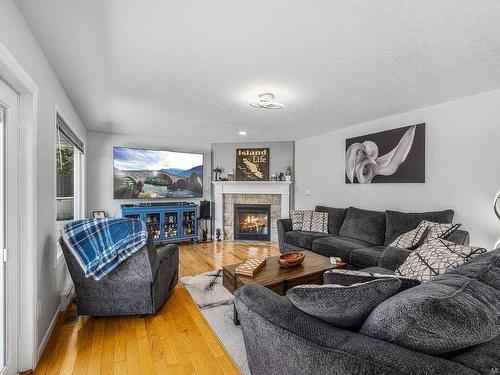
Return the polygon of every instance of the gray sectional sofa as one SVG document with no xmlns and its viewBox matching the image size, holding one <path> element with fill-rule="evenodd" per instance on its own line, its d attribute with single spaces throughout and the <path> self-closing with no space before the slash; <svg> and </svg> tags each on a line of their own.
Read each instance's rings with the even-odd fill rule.
<svg viewBox="0 0 500 375">
<path fill-rule="evenodd" d="M 296 374 L 460 374 L 498 374 L 500 370 L 500 248 L 478 256 L 466 264 L 427 282 L 402 291 L 378 305 L 357 329 L 343 329 L 307 314 L 295 307 L 286 296 L 281 296 L 259 285 L 248 285 L 238 289 L 235 295 L 235 303 L 240 319 L 250 370 L 253 375 Z M 401 264 L 408 253 L 389 250 L 382 259 L 385 265 L 394 268 Z M 325 277 L 325 283 L 338 283 Z"/>
<path fill-rule="evenodd" d="M 327 212 L 329 216 L 327 234 L 292 230 L 292 224 L 290 219 L 281 219 L 277 221 L 280 252 L 311 250 L 316 253 L 330 257 L 339 257 L 345 262 L 357 268 L 378 267 L 385 251 L 392 242 L 400 235 L 416 228 L 422 220 L 441 223 L 451 223 L 455 212 L 450 209 L 441 211 L 417 213 L 406 213 L 395 211 L 373 211 L 350 207 L 346 209 L 318 206 L 314 210 L 321 212 Z M 456 230 L 447 240 L 460 244 L 468 245 L 469 241 L 468 231 Z"/>
</svg>

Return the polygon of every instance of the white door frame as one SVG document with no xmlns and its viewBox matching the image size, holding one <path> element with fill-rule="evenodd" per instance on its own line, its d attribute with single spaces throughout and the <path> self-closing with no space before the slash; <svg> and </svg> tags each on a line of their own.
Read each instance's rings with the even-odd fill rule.
<svg viewBox="0 0 500 375">
<path fill-rule="evenodd" d="M 18 371 L 23 371 L 35 368 L 38 361 L 37 339 L 37 316 L 36 312 L 37 290 L 36 286 L 37 274 L 37 195 L 37 179 L 36 175 L 38 100 L 38 87 L 29 75 L 9 52 L 0 41 L 0 77 L 14 89 L 19 95 L 19 176 L 18 206 L 20 215 L 18 223 L 20 233 L 18 247 L 20 251 L 18 255 L 24 261 L 19 263 L 21 268 L 19 272 L 19 308 L 18 349 Z"/>
</svg>

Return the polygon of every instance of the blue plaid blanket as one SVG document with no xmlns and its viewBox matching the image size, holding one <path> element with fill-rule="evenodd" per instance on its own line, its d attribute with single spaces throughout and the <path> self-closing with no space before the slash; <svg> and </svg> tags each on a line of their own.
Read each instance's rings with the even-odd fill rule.
<svg viewBox="0 0 500 375">
<path fill-rule="evenodd" d="M 147 232 L 145 223 L 138 219 L 116 218 L 107 218 L 103 219 L 87 219 L 77 220 L 64 225 L 63 238 L 82 268 L 87 278 L 91 276 L 96 280 L 100 280 L 116 268 L 120 263 L 140 249 L 147 243 Z"/>
</svg>

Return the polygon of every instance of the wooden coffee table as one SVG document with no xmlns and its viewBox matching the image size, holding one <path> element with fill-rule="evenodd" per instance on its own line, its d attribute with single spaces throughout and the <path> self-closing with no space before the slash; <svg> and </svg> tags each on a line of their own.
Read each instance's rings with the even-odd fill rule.
<svg viewBox="0 0 500 375">
<path fill-rule="evenodd" d="M 302 264 L 294 268 L 288 269 L 281 267 L 277 261 L 277 256 L 267 258 L 265 266 L 253 277 L 240 275 L 235 274 L 235 269 L 239 264 L 234 264 L 223 267 L 223 285 L 227 290 L 233 294 L 237 289 L 244 285 L 251 284 L 256 284 L 261 285 L 281 295 L 285 295 L 288 289 L 298 285 L 309 284 L 315 284 L 319 285 L 323 284 L 323 273 L 328 270 L 336 268 L 342 268 L 345 264 L 338 266 L 332 264 L 329 258 L 309 251 L 303 251 L 305 258 Z M 235 324 L 239 324 L 236 310 L 234 307 L 234 320 Z"/>
</svg>

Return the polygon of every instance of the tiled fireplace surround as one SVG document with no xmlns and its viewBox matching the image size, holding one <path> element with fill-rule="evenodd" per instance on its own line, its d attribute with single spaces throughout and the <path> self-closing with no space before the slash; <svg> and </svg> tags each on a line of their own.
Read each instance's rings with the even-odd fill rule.
<svg viewBox="0 0 500 375">
<path fill-rule="evenodd" d="M 224 239 L 229 240 L 233 240 L 234 230 L 234 204 L 267 204 L 271 205 L 271 241 L 277 241 L 277 227 L 276 223 L 281 215 L 281 199 L 280 195 L 272 194 L 224 194 L 223 199 L 223 231 Z"/>
<path fill-rule="evenodd" d="M 214 187 L 215 209 L 215 228 L 222 228 L 222 236 L 224 240 L 233 240 L 234 230 L 234 204 L 267 204 L 271 205 L 271 242 L 277 242 L 277 220 L 280 218 L 287 218 L 289 212 L 290 186 L 291 182 L 272 182 L 268 181 L 262 182 L 227 182 L 218 181 L 213 183 Z"/>
</svg>

